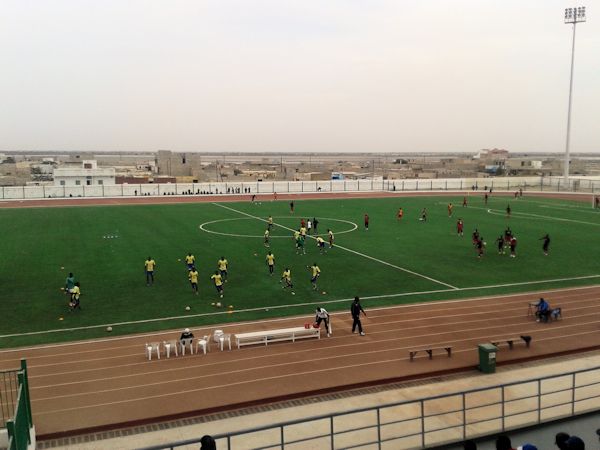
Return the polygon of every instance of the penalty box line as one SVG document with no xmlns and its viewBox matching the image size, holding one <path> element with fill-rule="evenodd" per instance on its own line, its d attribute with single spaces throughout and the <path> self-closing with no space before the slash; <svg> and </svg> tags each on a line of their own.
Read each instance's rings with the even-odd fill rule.
<svg viewBox="0 0 600 450">
<path fill-rule="evenodd" d="M 426 275 L 404 268 L 360 252 L 351 249 L 337 244 L 335 244 L 335 247 L 357 255 L 388 266 L 396 269 L 428 280 L 437 284 L 440 284 L 455 290 L 460 288 L 444 282 L 430 277 Z M 267 222 L 267 220 L 224 205 L 217 203 L 213 203 L 213 205 L 256 219 L 260 221 Z M 297 231 L 289 227 L 274 222 L 275 225 L 292 232 Z M 317 239 L 312 236 L 308 235 L 312 239 Z"/>
</svg>

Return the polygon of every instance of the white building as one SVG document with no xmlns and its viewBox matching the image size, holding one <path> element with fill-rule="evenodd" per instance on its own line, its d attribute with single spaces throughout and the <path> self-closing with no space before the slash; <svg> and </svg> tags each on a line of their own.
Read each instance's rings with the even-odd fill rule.
<svg viewBox="0 0 600 450">
<path fill-rule="evenodd" d="M 96 160 L 84 160 L 80 166 L 72 166 L 62 167 L 54 169 L 54 186 L 86 186 L 111 185 L 115 185 L 115 168 L 98 168 Z"/>
</svg>

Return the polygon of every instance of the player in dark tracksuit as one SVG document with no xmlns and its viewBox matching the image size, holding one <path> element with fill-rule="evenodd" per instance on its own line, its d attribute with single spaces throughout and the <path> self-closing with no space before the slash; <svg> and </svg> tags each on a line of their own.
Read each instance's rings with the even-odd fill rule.
<svg viewBox="0 0 600 450">
<path fill-rule="evenodd" d="M 351 306 L 351 313 L 353 320 L 352 333 L 356 332 L 355 331 L 358 325 L 359 334 L 364 337 L 365 333 L 363 332 L 362 325 L 360 319 L 360 315 L 361 311 L 366 317 L 366 314 L 360 303 L 358 295 L 356 296 Z"/>
<path fill-rule="evenodd" d="M 549 246 L 550 242 L 550 238 L 548 234 L 547 234 L 539 240 L 543 240 L 543 251 L 544 255 L 548 255 Z"/>
</svg>

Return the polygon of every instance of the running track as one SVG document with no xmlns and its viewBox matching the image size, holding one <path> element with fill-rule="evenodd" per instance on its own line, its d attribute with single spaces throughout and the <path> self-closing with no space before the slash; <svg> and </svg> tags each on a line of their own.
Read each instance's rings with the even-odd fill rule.
<svg viewBox="0 0 600 450">
<path fill-rule="evenodd" d="M 477 365 L 477 344 L 500 336 L 530 335 L 534 338 L 530 349 L 518 343 L 512 351 L 503 347 L 497 356 L 500 364 L 600 347 L 600 312 L 597 307 L 600 285 L 517 295 L 412 305 L 371 310 L 365 305 L 369 317 L 363 321 L 367 335 L 363 337 L 350 333 L 351 319 L 349 313 L 334 314 L 332 321 L 334 335 L 329 338 L 263 346 L 252 346 L 221 352 L 215 345 L 208 354 L 148 361 L 144 353 L 144 342 L 178 337 L 178 331 L 158 333 L 150 338 L 137 336 L 48 346 L 40 348 L 6 350 L 0 353 L 0 369 L 17 367 L 21 356 L 28 359 L 31 398 L 35 424 L 41 439 L 131 424 L 232 408 L 297 396 L 471 369 Z M 546 324 L 538 323 L 526 315 L 528 302 L 542 295 L 554 306 L 563 306 L 563 320 Z M 313 318 L 309 316 L 226 326 L 221 328 L 230 333 L 301 325 Z M 449 344 L 454 346 L 452 358 L 437 353 L 431 361 L 422 356 L 410 363 L 407 350 L 427 344 Z M 207 334 L 213 329 L 193 329 L 196 336 Z"/>
</svg>

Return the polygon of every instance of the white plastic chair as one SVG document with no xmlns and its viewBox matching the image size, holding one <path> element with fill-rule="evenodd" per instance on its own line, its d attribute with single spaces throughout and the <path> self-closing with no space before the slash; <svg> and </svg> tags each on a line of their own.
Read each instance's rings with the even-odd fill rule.
<svg viewBox="0 0 600 450">
<path fill-rule="evenodd" d="M 199 338 L 197 342 L 196 352 L 198 355 L 201 347 L 205 355 L 209 349 L 210 344 L 210 340 L 208 335 L 206 335 L 201 338 Z"/>
<path fill-rule="evenodd" d="M 178 356 L 178 342 L 175 340 L 172 340 L 168 341 L 164 341 L 163 344 L 165 348 L 167 358 L 170 358 L 170 354 L 172 349 L 174 350 L 175 354 L 175 356 Z"/>
<path fill-rule="evenodd" d="M 153 359 L 152 358 L 152 354 L 155 350 L 156 352 L 157 358 L 160 359 L 160 343 L 158 342 L 154 342 L 150 343 L 145 343 L 146 348 L 146 352 L 149 360 Z"/>
<path fill-rule="evenodd" d="M 189 347 L 190 353 L 191 354 L 193 354 L 193 338 L 188 338 L 180 340 L 181 351 L 183 357 L 185 354 L 185 349 Z"/>
<path fill-rule="evenodd" d="M 229 350 L 231 350 L 231 334 L 222 334 L 220 335 L 219 336 L 220 350 L 223 351 L 224 349 L 224 342 L 227 342 L 228 344 Z"/>
</svg>

